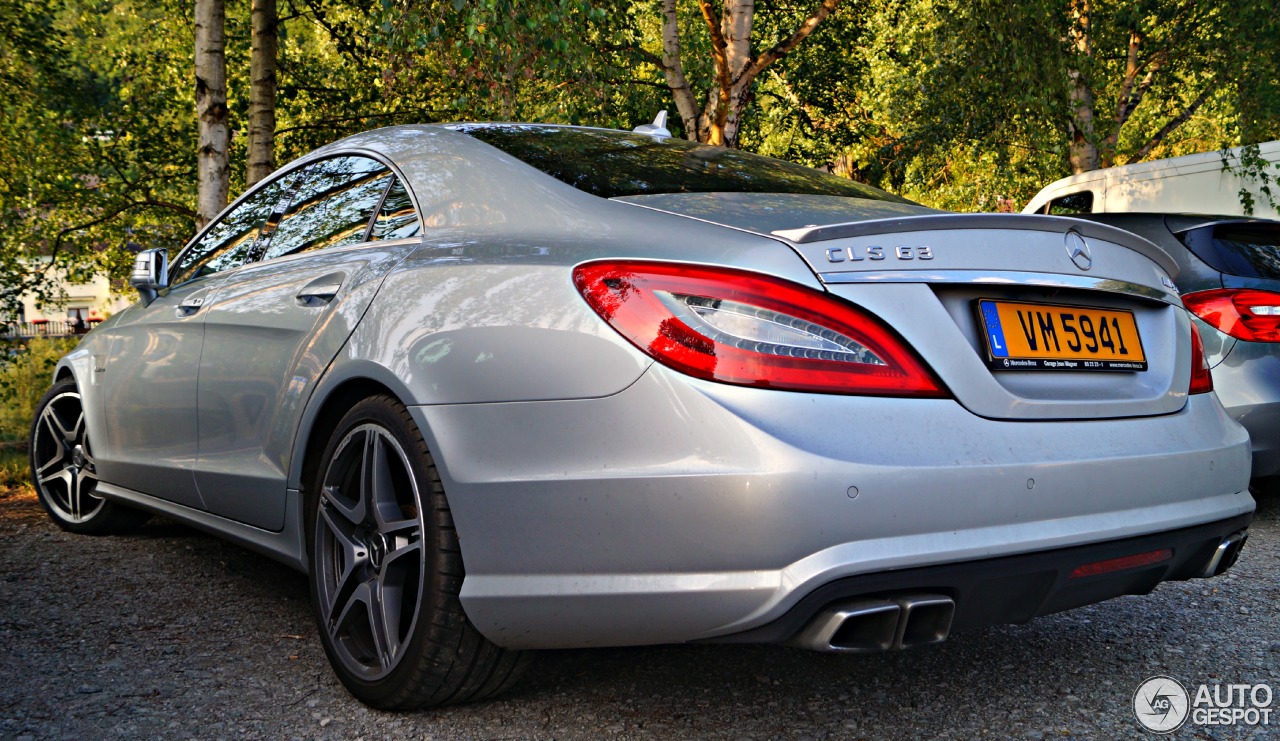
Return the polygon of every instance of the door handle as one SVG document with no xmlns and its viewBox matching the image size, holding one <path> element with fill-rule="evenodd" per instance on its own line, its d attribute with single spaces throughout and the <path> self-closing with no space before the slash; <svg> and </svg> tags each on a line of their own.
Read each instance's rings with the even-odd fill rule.
<svg viewBox="0 0 1280 741">
<path fill-rule="evenodd" d="M 323 284 L 310 284 L 302 289 L 296 294 L 296 298 L 303 304 L 309 306 L 327 303 L 333 299 L 342 287 L 342 283 L 325 283 Z"/>
<path fill-rule="evenodd" d="M 189 297 L 182 301 L 179 305 L 176 312 L 179 317 L 184 317 L 189 316 L 199 311 L 205 301 L 205 297 L 203 296 Z"/>
</svg>

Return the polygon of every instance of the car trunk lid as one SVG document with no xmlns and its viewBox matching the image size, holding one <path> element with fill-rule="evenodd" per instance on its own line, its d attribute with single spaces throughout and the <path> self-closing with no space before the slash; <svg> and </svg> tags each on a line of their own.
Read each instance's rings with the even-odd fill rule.
<svg viewBox="0 0 1280 741">
<path fill-rule="evenodd" d="M 936 372 L 961 404 L 980 416 L 1002 419 L 1073 419 L 1168 414 L 1185 405 L 1191 360 L 1189 323 L 1171 278 L 1177 264 L 1154 244 L 1122 230 L 1079 220 L 1044 216 L 989 214 L 946 214 L 908 205 L 825 197 L 745 194 L 673 194 L 624 198 L 631 203 L 770 236 L 785 242 L 806 261 L 828 290 L 879 315 L 899 332 Z M 1040 343 L 1098 345 L 1100 331 L 1095 324 L 1108 321 L 1108 341 L 1129 337 L 1129 346 L 1140 349 L 1145 365 L 1111 362 L 1105 369 L 1085 365 L 1088 353 L 1066 363 L 1024 363 L 999 356 L 1002 341 L 1022 337 L 1021 350 Z M 1094 340 L 1079 336 L 1071 342 L 1061 323 L 1067 315 L 1074 321 L 1089 315 Z M 990 311 L 1004 312 L 1002 329 L 1009 337 L 993 340 L 988 323 Z"/>
</svg>

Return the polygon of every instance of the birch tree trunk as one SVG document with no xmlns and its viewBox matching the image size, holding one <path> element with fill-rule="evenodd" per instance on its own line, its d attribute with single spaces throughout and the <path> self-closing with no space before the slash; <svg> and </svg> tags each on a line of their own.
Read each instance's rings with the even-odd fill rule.
<svg viewBox="0 0 1280 741">
<path fill-rule="evenodd" d="M 1092 50 L 1090 31 L 1090 11 L 1089 0 L 1072 0 L 1070 8 L 1072 24 L 1069 37 L 1076 51 L 1079 63 L 1068 72 L 1071 85 L 1070 93 L 1071 117 L 1070 124 L 1071 142 L 1069 146 L 1068 159 L 1073 173 L 1077 174 L 1098 169 L 1100 165 L 1099 151 L 1095 137 L 1094 116 L 1094 96 L 1085 72 Z"/>
<path fill-rule="evenodd" d="M 841 0 L 821 0 L 810 14 L 790 36 L 758 55 L 753 54 L 751 40 L 756 0 L 724 0 L 723 11 L 718 15 L 711 0 L 696 0 L 710 35 L 714 78 L 707 91 L 705 106 L 699 111 L 696 96 L 684 74 L 677 18 L 677 0 L 662 0 L 663 19 L 662 30 L 663 54 L 659 63 L 680 113 L 686 138 L 712 144 L 736 148 L 743 113 L 750 102 L 754 82 L 760 73 L 794 49 L 836 8 Z"/>
<path fill-rule="evenodd" d="M 229 187 L 228 145 L 229 141 L 225 59 L 225 16 L 223 0 L 195 0 L 195 71 L 196 77 L 195 98 L 199 133 L 198 166 L 197 229 L 203 228 L 226 205 Z"/>
<path fill-rule="evenodd" d="M 277 17 L 276 0 L 252 0 L 251 21 L 252 32 L 250 70 L 250 95 L 248 115 L 248 159 L 246 177 L 247 185 L 251 186 L 274 171 L 274 138 L 276 125 Z"/>
</svg>

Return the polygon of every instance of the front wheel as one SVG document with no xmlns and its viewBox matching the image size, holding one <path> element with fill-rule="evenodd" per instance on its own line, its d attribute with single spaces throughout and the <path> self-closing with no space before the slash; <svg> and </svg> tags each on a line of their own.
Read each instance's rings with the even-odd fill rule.
<svg viewBox="0 0 1280 741">
<path fill-rule="evenodd" d="M 485 699 L 515 683 L 528 655 L 502 649 L 482 637 L 462 611 L 459 596 L 464 574 L 457 535 L 441 482 L 421 434 L 404 407 L 391 396 L 374 396 L 355 405 L 339 424 L 326 449 L 308 500 L 312 601 L 323 646 L 339 678 L 359 700 L 379 708 L 408 709 Z"/>
<path fill-rule="evenodd" d="M 39 402 L 32 426 L 29 445 L 31 475 L 39 501 L 56 525 L 67 531 L 86 534 L 105 534 L 121 532 L 136 528 L 148 520 L 150 515 L 107 500 L 97 495 L 98 475 L 88 436 L 82 400 L 74 381 L 68 379 L 56 383 Z"/>
</svg>

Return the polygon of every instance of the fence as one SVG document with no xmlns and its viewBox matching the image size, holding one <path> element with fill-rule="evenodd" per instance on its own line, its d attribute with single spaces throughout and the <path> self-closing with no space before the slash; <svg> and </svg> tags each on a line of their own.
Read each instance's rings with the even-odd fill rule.
<svg viewBox="0 0 1280 741">
<path fill-rule="evenodd" d="M 96 319 L 91 323 L 86 323 L 82 329 L 77 330 L 73 322 L 57 320 L 37 320 L 29 322 L 7 322 L 0 325 L 0 339 L 23 339 L 35 337 L 62 337 L 85 333 L 96 324 Z"/>
</svg>

